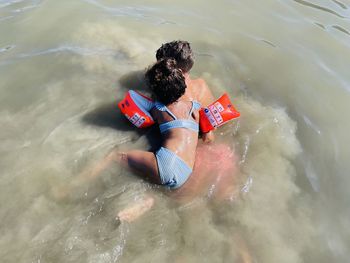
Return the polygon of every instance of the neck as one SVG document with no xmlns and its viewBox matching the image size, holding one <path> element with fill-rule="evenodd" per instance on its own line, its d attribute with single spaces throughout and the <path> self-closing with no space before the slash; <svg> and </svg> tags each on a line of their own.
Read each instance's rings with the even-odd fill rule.
<svg viewBox="0 0 350 263">
<path fill-rule="evenodd" d="M 190 77 L 189 73 L 183 73 L 185 80 L 186 86 L 186 90 L 184 95 L 183 96 L 188 100 L 192 100 L 190 101 L 194 100 L 194 97 L 191 90 L 192 82 L 191 84 L 192 80 L 191 81 Z"/>
<path fill-rule="evenodd" d="M 189 86 L 191 82 L 190 76 L 189 73 L 183 73 L 183 77 L 184 75 L 186 85 Z"/>
</svg>

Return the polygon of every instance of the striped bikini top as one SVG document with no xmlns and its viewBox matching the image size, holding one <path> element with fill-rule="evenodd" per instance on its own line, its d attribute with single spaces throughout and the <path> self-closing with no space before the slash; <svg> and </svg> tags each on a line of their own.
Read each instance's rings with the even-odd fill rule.
<svg viewBox="0 0 350 263">
<path fill-rule="evenodd" d="M 157 110 L 165 112 L 167 112 L 174 120 L 160 124 L 159 126 L 160 130 L 161 133 L 165 133 L 167 131 L 171 129 L 178 128 L 186 128 L 194 131 L 197 132 L 199 131 L 199 124 L 192 120 L 188 119 L 177 119 L 175 115 L 162 103 L 158 102 L 155 102 L 154 106 Z M 192 105 L 191 109 L 189 113 L 189 118 L 194 110 L 196 110 L 200 109 L 200 103 L 196 101 L 192 101 Z"/>
</svg>

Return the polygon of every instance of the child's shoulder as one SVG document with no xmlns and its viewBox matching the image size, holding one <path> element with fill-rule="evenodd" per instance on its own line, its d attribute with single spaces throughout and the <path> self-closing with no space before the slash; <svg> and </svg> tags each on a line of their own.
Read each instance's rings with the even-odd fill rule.
<svg viewBox="0 0 350 263">
<path fill-rule="evenodd" d="M 195 78 L 197 79 L 193 79 L 191 85 L 192 83 L 191 87 L 192 85 L 193 91 L 194 93 L 198 93 L 202 94 L 204 92 L 209 90 L 208 86 L 205 80 L 201 78 Z"/>
<path fill-rule="evenodd" d="M 196 100 L 200 102 L 203 106 L 209 105 L 214 99 L 213 95 L 207 84 L 205 80 L 201 78 L 197 78 L 192 80 L 192 84 L 193 88 L 192 91 L 195 95 Z"/>
</svg>

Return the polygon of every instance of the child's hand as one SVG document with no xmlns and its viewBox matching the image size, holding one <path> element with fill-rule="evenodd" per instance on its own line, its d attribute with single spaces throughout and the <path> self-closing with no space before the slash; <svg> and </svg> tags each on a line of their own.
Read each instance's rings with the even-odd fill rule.
<svg viewBox="0 0 350 263">
<path fill-rule="evenodd" d="M 214 141 L 215 137 L 213 131 L 209 131 L 211 132 L 205 133 L 202 134 L 202 138 L 203 142 L 208 143 L 210 143 Z"/>
</svg>

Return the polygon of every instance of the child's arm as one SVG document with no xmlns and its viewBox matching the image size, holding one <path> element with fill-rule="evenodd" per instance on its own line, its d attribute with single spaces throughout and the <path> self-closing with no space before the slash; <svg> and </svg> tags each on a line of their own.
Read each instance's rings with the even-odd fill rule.
<svg viewBox="0 0 350 263">
<path fill-rule="evenodd" d="M 202 141 L 206 143 L 210 143 L 214 141 L 215 137 L 213 131 L 209 131 L 211 132 L 203 133 L 202 136 Z"/>
<path fill-rule="evenodd" d="M 198 81 L 200 85 L 200 98 L 199 100 L 202 106 L 205 107 L 212 103 L 215 100 L 213 95 L 211 91 L 205 81 L 206 80 L 200 79 L 198 79 Z M 213 131 L 210 131 L 210 132 L 202 134 L 202 138 L 203 142 L 209 143 L 214 141 L 215 137 Z"/>
<path fill-rule="evenodd" d="M 199 98 L 198 99 L 202 106 L 205 107 L 212 103 L 215 99 L 211 91 L 205 81 L 206 80 L 201 79 L 197 79 L 199 86 L 199 90 L 200 90 L 199 94 Z"/>
</svg>

